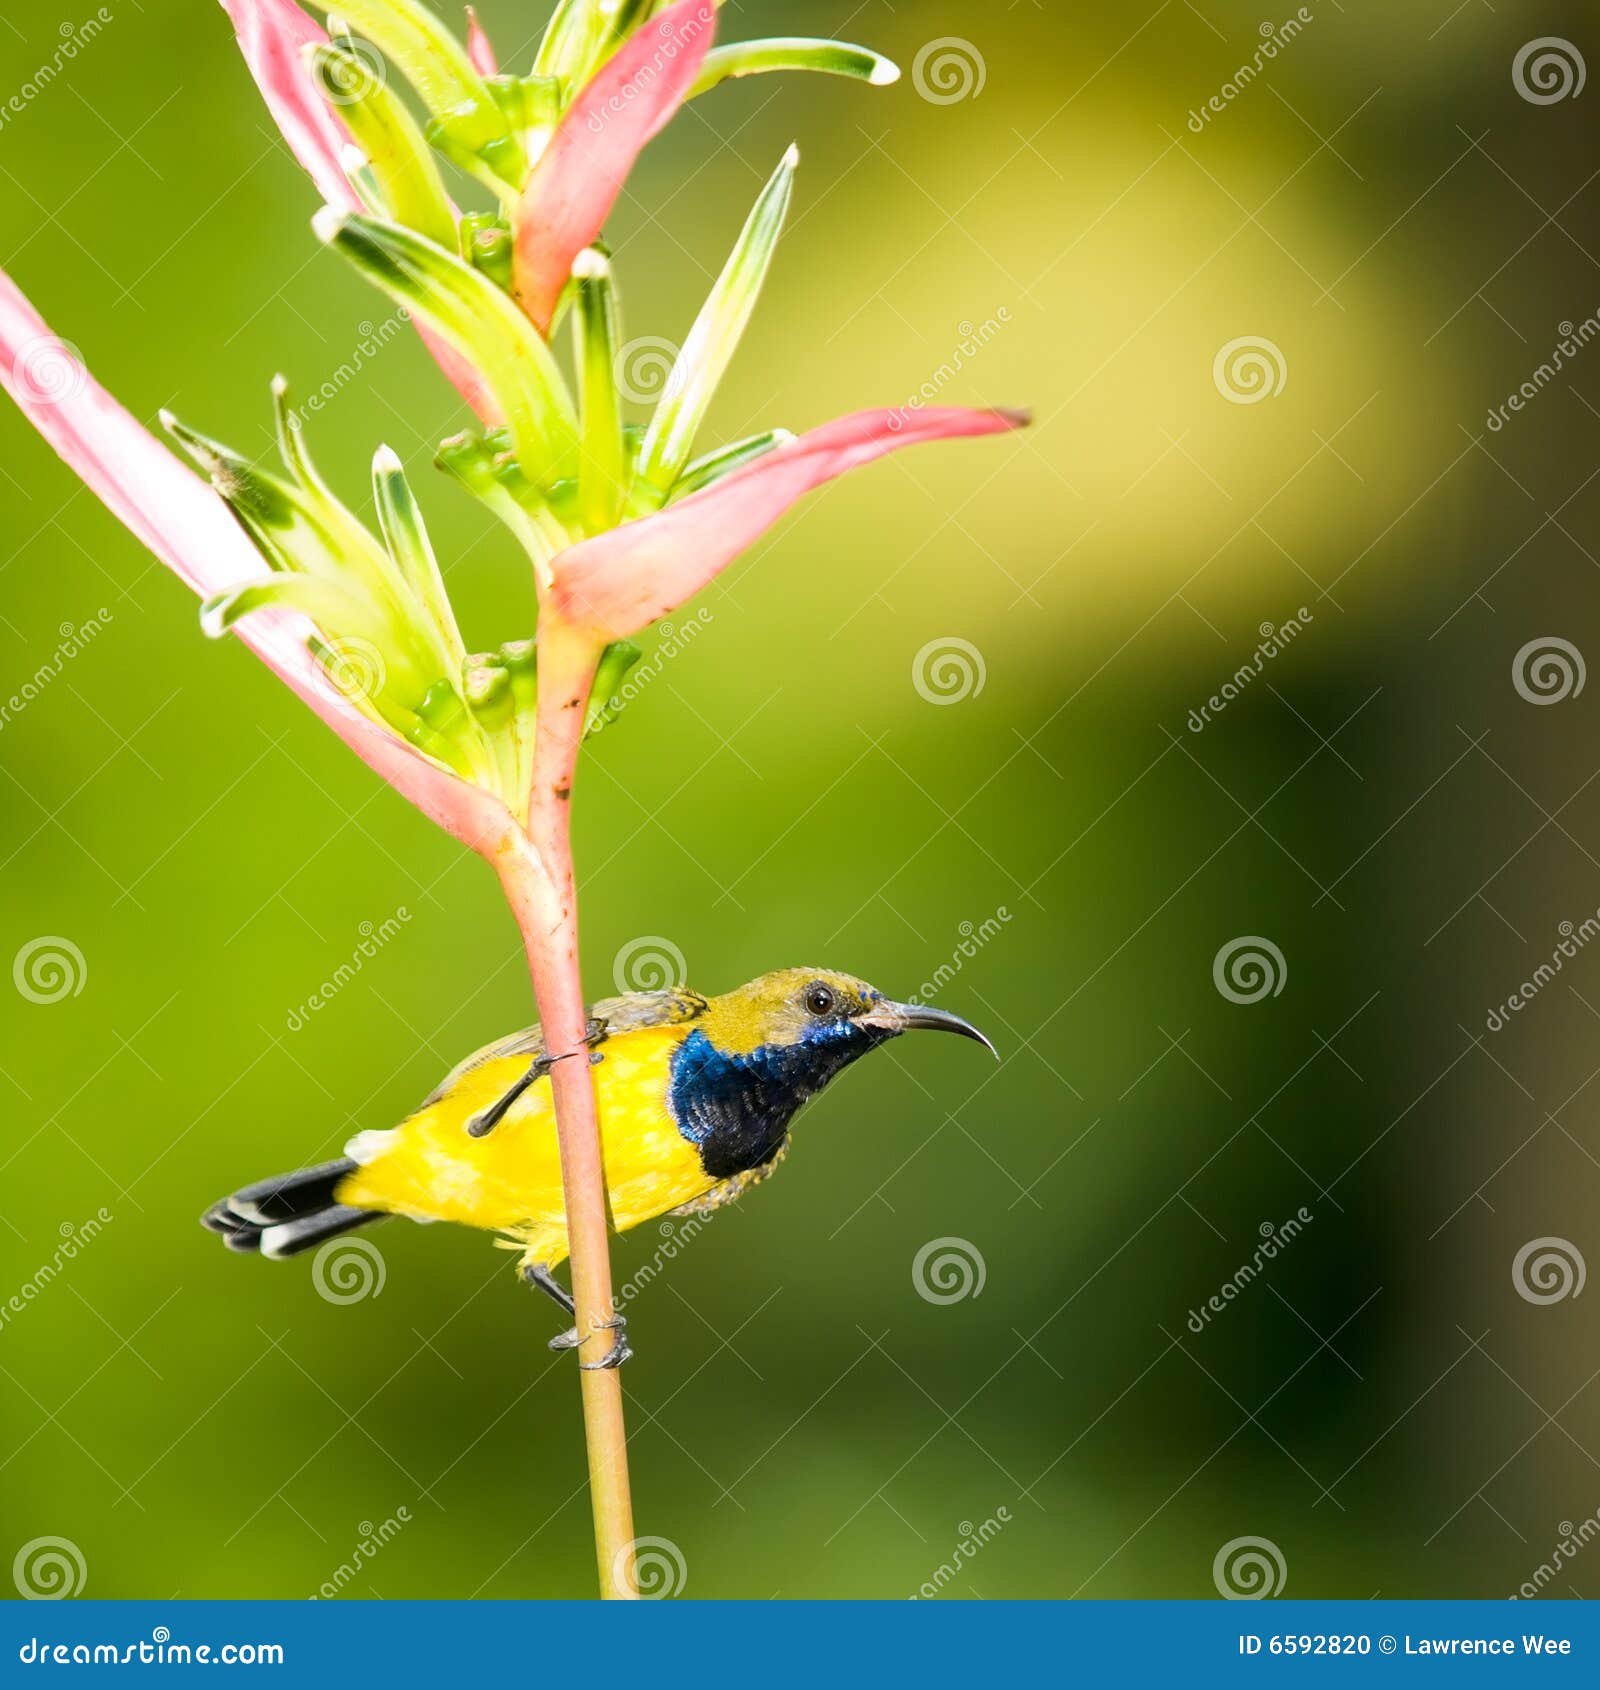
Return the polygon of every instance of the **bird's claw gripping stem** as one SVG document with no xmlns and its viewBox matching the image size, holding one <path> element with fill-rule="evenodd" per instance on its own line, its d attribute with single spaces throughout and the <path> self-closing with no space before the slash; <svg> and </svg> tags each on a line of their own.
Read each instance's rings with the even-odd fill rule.
<svg viewBox="0 0 1600 1690">
<path fill-rule="evenodd" d="M 630 1358 L 633 1353 L 626 1339 L 626 1318 L 620 1315 L 596 1328 L 596 1332 L 611 1331 L 616 1335 L 606 1356 L 599 1361 L 580 1363 L 581 1370 L 614 1369 Z M 576 1350 L 587 1342 L 587 1338 L 579 1336 L 577 1328 L 573 1327 L 549 1340 L 549 1348 L 556 1351 Z"/>
<path fill-rule="evenodd" d="M 473 1138 L 484 1138 L 500 1123 L 523 1094 L 540 1080 L 548 1076 L 563 1056 L 542 1054 L 533 1061 L 525 1074 L 512 1084 L 494 1103 L 468 1119 L 465 1130 Z M 605 1038 L 606 1024 L 602 1019 L 590 1018 L 585 1025 L 585 1048 L 591 1049 Z"/>
<path fill-rule="evenodd" d="M 618 1313 L 611 1320 L 601 1323 L 589 1334 L 581 1336 L 575 1326 L 549 1340 L 548 1347 L 555 1351 L 576 1350 L 598 1332 L 611 1331 L 614 1335 L 612 1345 L 606 1356 L 599 1361 L 579 1364 L 582 1370 L 611 1370 L 621 1366 L 633 1353 L 626 1340 L 627 1319 Z M 550 1296 L 570 1317 L 576 1314 L 575 1304 L 571 1295 L 554 1277 L 547 1265 L 540 1263 L 524 1264 L 521 1271 L 524 1282 Z"/>
<path fill-rule="evenodd" d="M 601 1324 L 595 1331 L 611 1331 L 613 1335 L 612 1344 L 605 1356 L 595 1362 L 580 1362 L 580 1371 L 615 1370 L 632 1357 L 633 1352 L 626 1339 L 626 1318 L 619 1314 L 611 1320 Z"/>
</svg>

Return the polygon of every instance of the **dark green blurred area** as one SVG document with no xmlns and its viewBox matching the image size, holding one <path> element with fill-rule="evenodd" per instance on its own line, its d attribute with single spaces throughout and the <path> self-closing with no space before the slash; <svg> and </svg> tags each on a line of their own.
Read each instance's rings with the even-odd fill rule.
<svg viewBox="0 0 1600 1690">
<path fill-rule="evenodd" d="M 1531 1238 L 1570 1239 L 1600 1266 L 1600 1145 L 1591 1097 L 1600 958 L 1584 955 L 1502 1034 L 1483 1020 L 1600 900 L 1594 690 L 1534 709 L 1510 685 L 1514 653 L 1552 633 L 1595 655 L 1600 367 L 1581 362 L 1500 431 L 1483 420 L 1598 303 L 1595 92 L 1541 106 L 1518 96 L 1510 64 L 1532 36 L 1567 36 L 1600 68 L 1591 8 L 1332 4 L 1197 135 L 1186 121 L 1257 49 L 1262 15 L 1232 0 L 1136 5 L 730 5 L 724 35 L 839 31 L 890 51 L 909 72 L 895 89 L 767 78 L 708 96 L 648 151 L 611 226 L 629 336 L 680 339 L 757 190 L 791 138 L 804 155 L 786 246 L 714 421 L 722 438 L 908 398 L 992 323 L 942 402 L 1033 404 L 1031 435 L 910 453 L 818 496 L 706 595 L 707 623 L 591 750 L 577 798 L 586 972 L 597 997 L 633 940 L 669 940 L 704 991 L 794 962 L 843 967 L 903 995 L 948 966 L 940 1000 L 992 1033 L 1004 1064 L 952 1040 L 901 1043 L 813 1106 L 779 1179 L 701 1232 L 634 1303 L 628 1393 L 638 1530 L 679 1546 L 691 1596 L 909 1596 L 986 1520 L 1005 1525 L 943 1588 L 949 1596 L 1211 1596 L 1217 1551 L 1246 1535 L 1280 1548 L 1291 1595 L 1506 1595 L 1600 1504 L 1595 1294 L 1537 1307 L 1515 1294 L 1510 1263 Z M 382 1294 L 342 1306 L 319 1297 L 308 1267 L 229 1258 L 195 1219 L 243 1181 L 332 1156 L 354 1129 L 393 1124 L 466 1051 L 531 1017 L 517 937 L 488 874 L 371 777 L 236 644 L 203 641 L 191 599 L 4 408 L 0 413 L 0 696 L 105 609 L 109 625 L 0 731 L 0 954 L 61 935 L 85 958 L 83 990 L 51 1005 L 0 995 L 0 1305 L 103 1205 L 115 1219 L 0 1332 L 0 1561 L 47 1534 L 80 1547 L 92 1596 L 309 1596 L 402 1506 L 412 1518 L 344 1589 L 356 1596 L 573 1596 L 595 1584 L 575 1380 L 506 1258 L 466 1231 L 384 1226 Z M 275 370 L 311 392 L 348 364 L 388 309 L 309 236 L 314 194 L 273 133 L 216 6 L 142 0 L 0 128 L 0 263 L 138 417 L 168 405 L 207 432 L 265 452 Z M 418 346 L 391 339 L 318 418 L 313 444 L 353 498 L 381 440 L 413 468 L 472 644 L 527 633 L 532 597 L 514 546 L 426 463 L 461 415 Z M 4 0 L 0 96 L 25 83 L 79 14 Z M 1281 995 L 1238 1006 L 1213 985 L 1213 957 L 1239 935 L 1269 937 L 1288 961 Z M 1227 404 L 1211 374 L 1219 347 L 1250 335 L 1280 348 L 1288 380 L 1262 404 Z M 933 1239 L 965 1240 L 983 1259 L 982 1295 L 942 1305 L 918 1296 L 912 1262 Z M 982 691 L 936 707 L 912 683 L 919 652 L 954 636 L 983 654 Z M 948 35 L 978 49 L 982 92 L 947 104 L 920 97 L 910 66 Z M 1303 604 L 1308 630 L 1199 735 L 1185 720 Z M 1302 1204 L 1315 1220 L 1198 1334 L 1187 1319 Z M 482 0 L 503 60 L 523 60 L 544 8 Z M 384 922 L 400 928 L 314 1016 L 295 1014 Z M 1552 1593 L 1600 1595 L 1600 1548 L 1587 1551 Z M 663 1242 L 647 1227 L 615 1248 L 626 1281 Z"/>
</svg>

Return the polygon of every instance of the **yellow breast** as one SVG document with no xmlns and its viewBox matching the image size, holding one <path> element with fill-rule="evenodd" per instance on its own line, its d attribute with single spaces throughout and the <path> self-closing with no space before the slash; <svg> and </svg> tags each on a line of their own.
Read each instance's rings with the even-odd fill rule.
<svg viewBox="0 0 1600 1690">
<path fill-rule="evenodd" d="M 464 1075 L 449 1092 L 389 1133 L 368 1134 L 351 1149 L 365 1161 L 339 1188 L 338 1200 L 348 1205 L 508 1232 L 529 1247 L 529 1254 L 553 1264 L 566 1256 L 558 1145 L 549 1078 L 536 1082 L 486 1138 L 472 1138 L 465 1129 L 468 1119 L 497 1100 L 527 1069 L 527 1056 L 490 1061 Z M 715 1182 L 705 1172 L 696 1149 L 681 1136 L 667 1106 L 671 1056 L 686 1031 L 681 1026 L 636 1030 L 607 1040 L 593 1069 L 608 1197 L 616 1230 L 625 1231 L 702 1195 Z"/>
</svg>

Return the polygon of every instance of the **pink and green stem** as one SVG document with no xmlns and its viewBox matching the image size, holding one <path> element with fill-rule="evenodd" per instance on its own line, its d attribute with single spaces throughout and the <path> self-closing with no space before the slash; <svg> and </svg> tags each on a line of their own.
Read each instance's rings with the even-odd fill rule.
<svg viewBox="0 0 1600 1690">
<path fill-rule="evenodd" d="M 509 835 L 493 861 L 521 930 L 547 1050 L 561 1053 L 552 1073 L 577 1331 L 587 1336 L 579 1353 L 591 1361 L 602 1355 L 613 1313 L 607 1210 L 600 1134 L 586 1040 L 587 1014 L 579 964 L 576 891 L 571 844 L 571 800 L 586 711 L 603 647 L 551 615 L 540 629 L 538 718 L 527 832 Z M 634 1534 L 620 1373 L 614 1369 L 585 1369 L 580 1376 L 601 1595 L 611 1598 L 635 1598 L 631 1550 Z"/>
</svg>

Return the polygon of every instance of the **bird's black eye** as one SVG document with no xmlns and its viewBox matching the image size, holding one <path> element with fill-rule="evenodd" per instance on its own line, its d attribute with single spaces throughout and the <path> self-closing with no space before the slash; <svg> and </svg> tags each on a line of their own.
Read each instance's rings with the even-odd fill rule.
<svg viewBox="0 0 1600 1690">
<path fill-rule="evenodd" d="M 810 986 L 805 990 L 804 999 L 805 1008 L 813 1016 L 819 1018 L 828 1016 L 835 1007 L 835 993 L 824 984 L 818 983 Z"/>
</svg>

